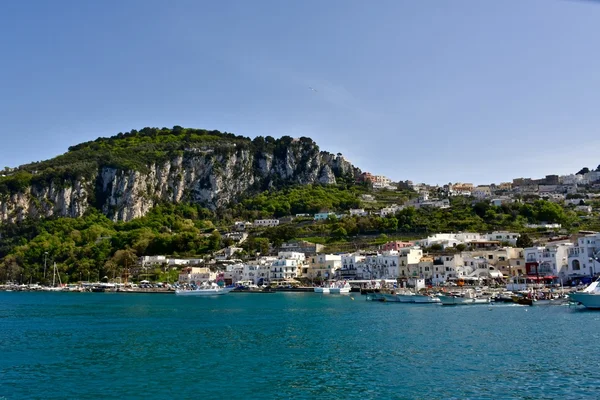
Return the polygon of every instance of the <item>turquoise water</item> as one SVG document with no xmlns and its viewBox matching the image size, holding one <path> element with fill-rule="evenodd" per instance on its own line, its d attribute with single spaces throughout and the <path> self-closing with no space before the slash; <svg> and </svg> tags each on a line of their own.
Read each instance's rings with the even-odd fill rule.
<svg viewBox="0 0 600 400">
<path fill-rule="evenodd" d="M 172 295 L 88 293 L 22 293 L 0 292 L 0 399 L 129 398 L 227 398 L 426 399 L 533 399 L 598 398 L 600 391 L 600 358 L 598 354 L 600 331 L 600 313 L 561 306 L 531 307 L 501 305 L 452 307 L 366 302 L 364 296 L 332 296 L 303 293 L 235 294 L 211 298 L 185 298 Z"/>
</svg>

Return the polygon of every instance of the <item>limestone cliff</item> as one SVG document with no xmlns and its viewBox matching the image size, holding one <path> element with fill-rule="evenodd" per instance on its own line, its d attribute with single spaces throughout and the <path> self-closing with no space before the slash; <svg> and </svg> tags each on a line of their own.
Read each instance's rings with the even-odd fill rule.
<svg viewBox="0 0 600 400">
<path fill-rule="evenodd" d="M 76 146 L 60 159 L 21 167 L 0 179 L 0 222 L 11 222 L 29 218 L 58 216 L 79 217 L 90 207 L 96 207 L 113 220 L 127 221 L 144 215 L 158 202 L 196 202 L 212 209 L 225 206 L 241 196 L 256 193 L 269 188 L 295 184 L 335 184 L 339 179 L 352 180 L 361 172 L 341 156 L 319 151 L 317 145 L 308 138 L 294 139 L 287 137 L 265 141 L 223 137 L 215 144 L 198 143 L 188 140 L 174 146 L 171 140 L 167 151 L 157 153 L 155 139 L 150 153 L 145 135 L 141 147 L 138 133 L 134 148 L 125 147 L 125 143 L 132 142 L 130 133 L 105 144 L 104 140 L 97 146 L 97 141 Z M 136 152 L 135 148 L 146 155 L 147 162 L 129 168 L 113 161 L 116 150 Z M 83 164 L 86 172 L 79 172 L 67 160 L 85 158 L 83 154 L 105 154 Z M 29 174 L 19 182 L 16 177 L 20 175 Z M 158 154 L 154 159 L 147 154 Z"/>
</svg>

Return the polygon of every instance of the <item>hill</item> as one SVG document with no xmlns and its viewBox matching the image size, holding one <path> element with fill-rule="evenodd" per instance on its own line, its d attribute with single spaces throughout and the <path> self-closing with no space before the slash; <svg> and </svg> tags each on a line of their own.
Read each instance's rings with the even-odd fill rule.
<svg viewBox="0 0 600 400">
<path fill-rule="evenodd" d="M 360 171 L 341 156 L 321 151 L 315 142 L 305 136 L 297 139 L 286 136 L 276 139 L 269 136 L 252 139 L 232 134 L 176 126 L 171 129 L 147 128 L 89 142 L 70 147 L 68 152 L 53 159 L 24 165 L 14 170 L 7 170 L 0 179 L 0 222 L 11 222 L 43 217 L 82 217 L 89 208 L 95 208 L 114 221 L 126 221 L 146 215 L 155 205 L 166 202 L 198 204 L 213 210 L 236 201 L 239 197 L 255 194 L 267 189 L 276 189 L 297 184 L 354 182 Z"/>
</svg>

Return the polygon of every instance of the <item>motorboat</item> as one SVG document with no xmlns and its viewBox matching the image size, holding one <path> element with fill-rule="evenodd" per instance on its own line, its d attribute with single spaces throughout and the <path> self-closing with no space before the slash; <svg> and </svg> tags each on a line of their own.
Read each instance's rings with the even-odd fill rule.
<svg viewBox="0 0 600 400">
<path fill-rule="evenodd" d="M 438 296 L 443 306 L 444 305 L 466 305 L 487 304 L 491 301 L 489 297 L 482 297 L 478 295 L 475 291 L 469 290 L 468 291 L 457 293 L 451 293 L 444 295 L 440 295 Z"/>
<path fill-rule="evenodd" d="M 315 287 L 314 290 L 315 293 L 319 293 L 324 294 L 330 293 L 330 288 L 328 287 Z"/>
<path fill-rule="evenodd" d="M 194 289 L 177 289 L 175 292 L 176 295 L 187 296 L 209 296 L 222 295 L 226 294 L 236 288 L 234 286 L 228 287 L 222 287 L 214 283 L 211 285 L 205 285 L 199 286 Z"/>
<path fill-rule="evenodd" d="M 329 287 L 329 293 L 332 294 L 349 294 L 352 287 L 348 282 L 344 281 L 345 282 L 338 282 Z"/>
<path fill-rule="evenodd" d="M 574 302 L 582 305 L 590 309 L 600 309 L 600 288 L 597 286 L 600 282 L 600 278 L 592 283 L 581 291 L 574 292 L 569 294 L 569 299 Z"/>
</svg>

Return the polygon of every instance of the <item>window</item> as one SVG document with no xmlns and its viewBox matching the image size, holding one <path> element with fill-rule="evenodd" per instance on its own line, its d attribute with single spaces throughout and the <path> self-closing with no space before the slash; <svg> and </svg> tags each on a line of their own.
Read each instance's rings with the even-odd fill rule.
<svg viewBox="0 0 600 400">
<path fill-rule="evenodd" d="M 488 255 L 488 259 L 491 260 L 493 260 L 493 255 L 489 254 L 491 255 Z"/>
<path fill-rule="evenodd" d="M 580 270 L 581 268 L 580 269 L 580 264 L 579 260 L 573 260 L 572 265 L 572 269 L 575 270 Z"/>
</svg>

